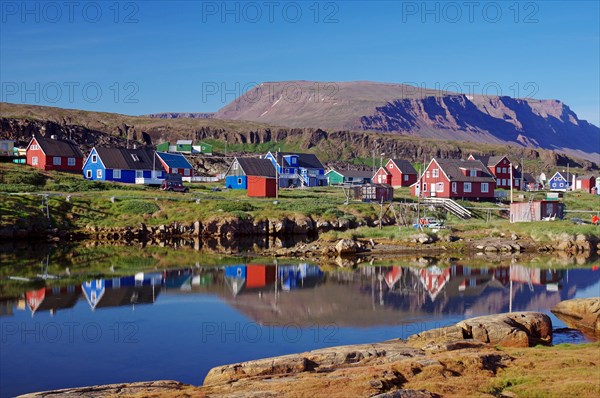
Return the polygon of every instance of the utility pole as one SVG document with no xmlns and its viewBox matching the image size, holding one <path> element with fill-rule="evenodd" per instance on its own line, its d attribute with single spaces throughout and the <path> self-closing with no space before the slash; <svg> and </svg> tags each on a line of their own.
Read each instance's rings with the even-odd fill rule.
<svg viewBox="0 0 600 398">
<path fill-rule="evenodd" d="M 513 162 L 509 163 L 510 175 L 510 202 L 512 205 L 513 201 L 513 168 L 512 163 Z"/>
<path fill-rule="evenodd" d="M 276 152 L 275 159 L 275 165 L 276 183 L 276 199 L 278 199 L 279 189 L 279 179 L 278 160 L 278 153 L 280 152 Z"/>
</svg>

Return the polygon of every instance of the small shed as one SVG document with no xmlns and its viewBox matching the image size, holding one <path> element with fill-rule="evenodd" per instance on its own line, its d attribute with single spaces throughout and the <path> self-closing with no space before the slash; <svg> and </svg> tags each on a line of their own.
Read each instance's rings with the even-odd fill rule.
<svg viewBox="0 0 600 398">
<path fill-rule="evenodd" d="M 169 152 L 170 143 L 167 141 L 161 143 L 156 146 L 156 150 L 159 152 Z"/>
<path fill-rule="evenodd" d="M 192 152 L 192 146 L 193 141 L 191 140 L 178 140 L 176 143 L 176 152 L 182 153 L 186 153 L 191 154 Z"/>
<path fill-rule="evenodd" d="M 196 142 L 192 147 L 193 152 L 208 155 L 212 155 L 213 151 L 213 146 L 209 144 L 202 142 Z"/>
<path fill-rule="evenodd" d="M 596 180 L 595 176 L 591 175 L 585 175 L 583 176 L 577 176 L 575 180 L 575 190 L 582 190 L 589 193 L 592 193 L 596 185 Z"/>
<path fill-rule="evenodd" d="M 361 186 L 355 187 L 352 189 L 352 193 L 353 199 L 358 200 L 365 202 L 375 202 L 379 203 L 384 202 L 391 202 L 393 199 L 393 188 L 391 185 L 383 184 L 366 184 Z"/>
<path fill-rule="evenodd" d="M 515 202 L 510 204 L 510 222 L 526 222 L 546 220 L 561 219 L 563 218 L 564 210 L 564 205 L 562 202 L 547 200 L 541 200 L 543 201 L 523 202 Z"/>
</svg>

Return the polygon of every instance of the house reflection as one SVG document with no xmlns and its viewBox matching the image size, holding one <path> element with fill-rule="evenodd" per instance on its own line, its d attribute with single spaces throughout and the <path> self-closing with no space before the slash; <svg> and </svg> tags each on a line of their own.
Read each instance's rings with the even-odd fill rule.
<svg viewBox="0 0 600 398">
<path fill-rule="evenodd" d="M 97 279 L 84 282 L 81 286 L 84 295 L 92 310 L 100 308 L 113 307 L 141 304 L 151 304 L 155 302 L 157 297 L 160 292 L 163 281 L 163 274 L 159 273 L 147 274 L 139 273 L 132 276 L 118 277 L 110 279 Z"/>
<path fill-rule="evenodd" d="M 45 287 L 38 289 L 25 292 L 25 299 L 27 307 L 31 311 L 32 317 L 37 312 L 48 311 L 53 315 L 57 310 L 66 309 L 74 307 L 80 296 L 81 292 L 81 288 L 78 286 L 67 286 L 65 287 Z"/>
</svg>

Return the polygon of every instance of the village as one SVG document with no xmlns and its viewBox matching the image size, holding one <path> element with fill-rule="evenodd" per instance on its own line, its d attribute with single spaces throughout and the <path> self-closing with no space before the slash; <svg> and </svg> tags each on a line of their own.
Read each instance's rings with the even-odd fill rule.
<svg viewBox="0 0 600 398">
<path fill-rule="evenodd" d="M 85 156 L 74 141 L 52 137 L 33 136 L 26 148 L 17 148 L 11 140 L 0 140 L 0 159 L 46 171 L 59 171 L 79 174 L 86 180 L 159 187 L 166 191 L 189 192 L 189 187 L 201 183 L 217 183 L 213 190 L 244 190 L 249 198 L 278 198 L 281 190 L 335 187 L 343 191 L 347 204 L 351 201 L 369 202 L 381 205 L 394 202 L 394 191 L 402 190 L 405 203 L 407 191 L 415 202 L 441 209 L 463 219 L 470 218 L 471 213 L 465 203 L 510 203 L 509 222 L 524 222 L 561 219 L 565 218 L 565 208 L 561 200 L 563 192 L 578 191 L 600 196 L 600 178 L 590 174 L 579 175 L 569 170 L 544 173 L 536 176 L 524 171 L 522 166 L 505 155 L 487 156 L 471 154 L 465 159 L 431 159 L 428 164 L 416 164 L 404 159 L 380 159 L 380 167 L 365 168 L 357 169 L 334 167 L 327 169 L 316 155 L 309 153 L 273 152 L 225 158 L 229 165 L 225 172 L 214 176 L 198 175 L 188 157 L 193 156 L 214 157 L 212 144 L 179 139 L 176 143 L 163 142 L 152 148 L 145 147 L 117 148 L 95 147 Z M 420 217 L 404 224 L 412 224 L 419 227 L 440 227 L 443 221 L 428 217 Z M 589 211 L 572 220 L 599 224 L 598 214 Z M 534 193 L 546 192 L 543 198 Z"/>
</svg>

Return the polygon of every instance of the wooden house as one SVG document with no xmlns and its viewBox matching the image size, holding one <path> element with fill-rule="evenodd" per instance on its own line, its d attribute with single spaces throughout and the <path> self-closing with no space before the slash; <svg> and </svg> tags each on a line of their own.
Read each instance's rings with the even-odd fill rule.
<svg viewBox="0 0 600 398">
<path fill-rule="evenodd" d="M 328 185 L 340 185 L 345 184 L 360 185 L 370 183 L 373 176 L 371 171 L 351 170 L 340 170 L 330 169 L 325 175 L 328 180 Z"/>
<path fill-rule="evenodd" d="M 44 170 L 54 170 L 72 172 L 81 172 L 83 161 L 83 155 L 75 142 L 68 140 L 57 139 L 54 135 L 50 138 L 39 136 L 33 136 L 26 149 L 26 164 Z"/>
<path fill-rule="evenodd" d="M 328 182 L 323 164 L 314 154 L 298 153 L 290 153 L 278 152 L 274 153 L 268 152 L 264 158 L 270 160 L 276 168 L 279 176 L 279 187 L 287 188 L 288 187 L 298 187 L 302 186 L 306 187 L 327 186 Z"/>
<path fill-rule="evenodd" d="M 501 189 L 511 189 L 511 166 L 512 168 L 512 186 L 516 189 L 521 189 L 521 174 L 511 162 L 506 155 L 494 156 L 473 155 L 469 155 L 468 160 L 479 160 L 487 167 L 496 180 L 496 188 Z"/>
<path fill-rule="evenodd" d="M 83 166 L 83 177 L 90 180 L 105 181 L 110 181 L 126 183 L 153 184 L 160 184 L 165 177 L 165 173 L 162 169 L 161 163 L 155 158 L 154 151 L 144 148 L 131 149 L 121 148 L 110 148 L 94 147 L 88 156 Z"/>
<path fill-rule="evenodd" d="M 415 183 L 418 178 L 418 174 L 411 163 L 409 161 L 402 159 L 389 159 L 385 166 L 377 171 L 373 178 L 373 183 L 380 184 L 388 184 L 395 188 L 400 187 L 408 187 Z"/>
<path fill-rule="evenodd" d="M 225 181 L 226 187 L 232 189 L 246 189 L 248 192 L 248 196 L 255 197 L 276 197 L 277 187 L 276 172 L 272 162 L 268 159 L 250 158 L 241 158 L 235 158 L 226 174 Z"/>
<path fill-rule="evenodd" d="M 417 183 L 413 184 L 411 187 L 413 195 L 420 195 L 424 197 L 435 197 L 457 199 L 493 199 L 496 180 L 487 167 L 480 160 L 438 159 L 432 159 Z"/>
<path fill-rule="evenodd" d="M 371 183 L 360 186 L 355 187 L 351 190 L 353 199 L 358 200 L 365 202 L 377 202 L 375 203 L 389 202 L 393 201 L 394 194 L 394 190 L 392 186 L 384 184 L 375 184 Z"/>
<path fill-rule="evenodd" d="M 184 177 L 193 177 L 194 173 L 193 171 L 193 167 L 190 163 L 186 158 L 186 157 L 179 153 L 174 153 L 156 152 L 157 158 L 160 162 L 164 171 L 169 174 L 178 174 Z"/>
<path fill-rule="evenodd" d="M 548 181 L 548 186 L 551 191 L 560 191 L 564 192 L 569 191 L 573 189 L 573 184 L 575 177 L 573 174 L 566 172 L 556 172 Z"/>
<path fill-rule="evenodd" d="M 545 201 L 522 202 L 514 202 L 510 204 L 510 222 L 525 222 L 540 221 L 546 219 L 562 219 L 564 212 L 564 203 L 553 200 L 543 200 Z"/>
<path fill-rule="evenodd" d="M 586 175 L 582 176 L 577 176 L 575 179 L 575 185 L 574 189 L 577 190 L 581 190 L 586 192 L 591 193 L 594 191 L 596 184 L 596 180 L 595 176 L 591 175 Z"/>
</svg>

